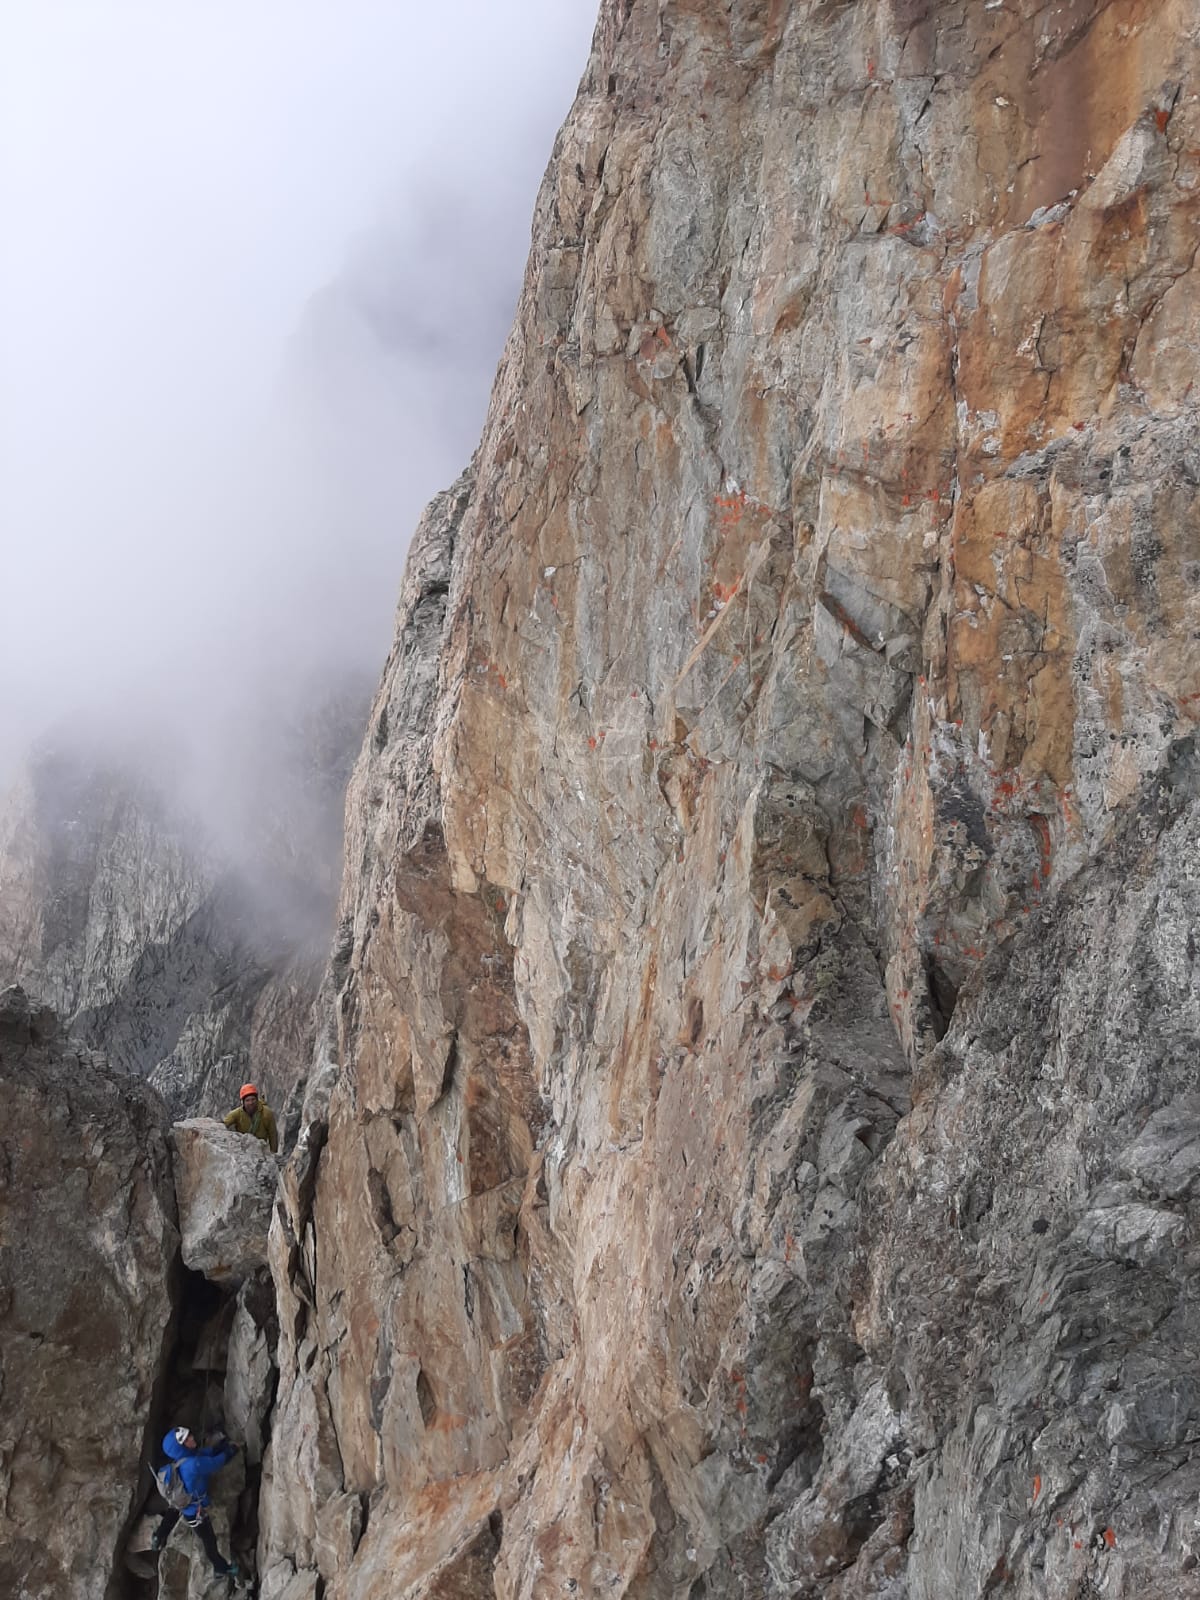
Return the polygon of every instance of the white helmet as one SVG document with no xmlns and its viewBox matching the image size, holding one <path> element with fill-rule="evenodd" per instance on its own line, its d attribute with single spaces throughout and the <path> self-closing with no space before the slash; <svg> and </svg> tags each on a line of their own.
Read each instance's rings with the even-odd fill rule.
<svg viewBox="0 0 1200 1600">
<path fill-rule="evenodd" d="M 173 1436 L 176 1442 L 181 1446 L 185 1446 L 191 1434 L 191 1430 L 186 1426 L 176 1427 L 173 1431 Z"/>
</svg>

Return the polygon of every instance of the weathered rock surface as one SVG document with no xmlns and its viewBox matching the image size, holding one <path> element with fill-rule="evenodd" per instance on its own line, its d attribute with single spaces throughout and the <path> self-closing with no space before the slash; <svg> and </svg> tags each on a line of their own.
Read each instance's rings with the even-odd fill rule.
<svg viewBox="0 0 1200 1600">
<path fill-rule="evenodd" d="M 194 1118 L 175 1123 L 170 1131 L 183 1263 L 218 1284 L 236 1286 L 267 1264 L 268 1237 L 277 1190 L 278 1170 L 276 1157 L 262 1140 L 234 1133 L 212 1118 Z"/>
<path fill-rule="evenodd" d="M 221 1282 L 272 1267 L 280 1386 L 269 1418 L 275 1321 L 248 1286 L 189 1355 L 198 1389 L 219 1389 L 264 1476 L 258 1523 L 263 1600 L 534 1600 L 566 1594 L 652 1600 L 1187 1599 L 1200 1596 L 1200 1329 L 1190 1287 L 1200 1260 L 1200 991 L 1195 932 L 1200 912 L 1200 428 L 1193 385 L 1200 321 L 1200 16 L 1185 0 L 996 0 L 603 0 L 592 58 L 539 198 L 528 277 L 476 460 L 417 530 L 390 657 L 351 788 L 341 918 L 299 1138 L 268 1239 L 276 1172 L 264 1148 L 197 1123 L 176 1131 L 187 1261 Z M 149 1094 L 75 1053 L 65 1082 L 47 1020 L 11 1005 L 5 1030 L 0 1579 L 17 1594 L 103 1596 L 127 1514 L 167 1304 L 154 1276 L 173 1246 L 161 1119 Z M 222 1108 L 247 1070 L 281 1103 L 283 1062 L 308 1053 L 294 1003 L 314 978 L 259 950 L 239 899 L 143 799 L 60 772 L 0 826 L 0 965 L 45 978 L 81 1033 L 191 1107 Z M 164 1556 L 162 1595 L 197 1594 L 204 1574 L 183 1545 Z M 234 1476 L 221 1514 L 252 1528 Z"/>
<path fill-rule="evenodd" d="M 1200 1312 L 1191 1289 L 1200 1260 L 1200 1106 L 1195 1095 L 1200 979 L 1193 948 L 1200 915 L 1200 764 L 1189 740 L 1122 821 L 1117 837 L 1013 943 L 990 954 L 944 1043 L 924 1061 L 914 1080 L 914 1109 L 866 1183 L 865 1269 L 854 1301 L 853 1332 L 866 1355 L 860 1367 L 886 1387 L 908 1484 L 893 1471 L 874 1485 L 916 1529 L 905 1570 L 909 1593 L 925 1600 L 953 1592 L 1064 1596 L 1191 1596 L 1200 1592 Z M 771 1569 L 792 1582 L 806 1567 L 794 1540 L 811 1506 L 770 1530 Z M 866 1594 L 861 1564 L 833 1594 Z M 853 1433 L 865 1408 L 861 1400 L 844 1429 Z M 828 1506 L 838 1486 L 819 1485 Z"/>
<path fill-rule="evenodd" d="M 167 1360 L 173 1320 L 170 1279 L 178 1243 L 164 1108 L 152 1090 L 66 1042 L 51 1011 L 32 1007 L 21 990 L 11 988 L 0 994 L 0 1099 L 4 1119 L 0 1153 L 0 1593 L 26 1600 L 111 1600 L 123 1528 L 144 1489 L 142 1447 L 155 1388 Z"/>
<path fill-rule="evenodd" d="M 280 1308 L 280 1383 L 261 1505 L 264 1597 L 655 1597 L 1198 1597 L 1195 1255 L 1197 972 L 1200 434 L 1194 389 L 1200 196 L 1200 17 L 1180 0 L 1002 4 L 603 0 L 592 60 L 541 191 L 527 281 L 473 470 L 430 508 L 413 546 L 390 657 L 350 796 L 342 925 L 328 992 L 337 1043 L 321 1053 L 271 1250 Z"/>
<path fill-rule="evenodd" d="M 224 1420 L 230 1436 L 238 1442 L 250 1467 L 261 1465 L 276 1382 L 275 1354 L 278 1333 L 273 1286 L 265 1269 L 240 1285 L 229 1335 L 224 1389 Z"/>
<path fill-rule="evenodd" d="M 1068 12 L 758 5 L 662 7 L 605 6 L 593 62 L 543 192 L 527 289 L 474 472 L 431 509 L 413 551 L 394 650 L 352 793 L 339 1020 L 342 1075 L 318 1102 L 273 1250 L 285 1330 L 263 1547 L 276 1591 L 325 1579 L 339 1597 L 403 1594 L 1192 1594 L 1196 1331 L 1190 1311 L 1196 829 L 1190 627 L 1199 554 L 1191 379 L 1158 324 L 1194 290 L 1195 18 L 1178 7 L 1078 6 Z"/>
</svg>

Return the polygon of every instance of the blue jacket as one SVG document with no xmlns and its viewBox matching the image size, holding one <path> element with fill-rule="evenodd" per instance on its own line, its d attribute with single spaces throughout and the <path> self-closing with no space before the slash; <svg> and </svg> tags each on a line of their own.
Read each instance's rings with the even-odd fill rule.
<svg viewBox="0 0 1200 1600">
<path fill-rule="evenodd" d="M 178 1475 L 184 1487 L 192 1498 L 192 1504 L 183 1512 L 185 1519 L 192 1520 L 211 1505 L 208 1489 L 209 1479 L 236 1455 L 236 1447 L 228 1442 L 214 1449 L 188 1449 L 176 1441 L 173 1432 L 169 1432 L 162 1441 L 163 1449 L 168 1458 L 177 1464 Z"/>
</svg>

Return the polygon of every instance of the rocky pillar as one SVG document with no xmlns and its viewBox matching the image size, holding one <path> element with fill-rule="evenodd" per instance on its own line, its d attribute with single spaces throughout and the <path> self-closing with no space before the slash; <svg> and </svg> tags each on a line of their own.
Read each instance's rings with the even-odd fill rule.
<svg viewBox="0 0 1200 1600">
<path fill-rule="evenodd" d="M 19 988 L 0 993 L 0 1094 L 4 1123 L 0 1162 L 0 1538 L 0 1593 L 35 1600 L 107 1600 L 120 1592 L 115 1574 L 123 1533 L 141 1489 L 144 1432 L 172 1337 L 171 1269 L 178 1246 L 164 1105 L 142 1081 L 112 1072 L 101 1057 L 69 1046 L 52 1011 L 34 1008 Z"/>
</svg>

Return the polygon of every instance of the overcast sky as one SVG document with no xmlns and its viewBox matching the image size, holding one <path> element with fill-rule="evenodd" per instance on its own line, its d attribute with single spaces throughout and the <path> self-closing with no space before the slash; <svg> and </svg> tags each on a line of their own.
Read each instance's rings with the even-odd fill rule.
<svg viewBox="0 0 1200 1600">
<path fill-rule="evenodd" d="M 597 0 L 221 0 L 9 0 L 0 10 L 0 593 L 0 760 L 50 721 L 80 711 L 117 731 L 156 717 L 218 723 L 232 702 L 269 699 L 305 671 L 382 665 L 407 540 L 424 500 L 454 477 L 472 451 L 523 269 L 535 190 L 585 63 Z"/>
</svg>

